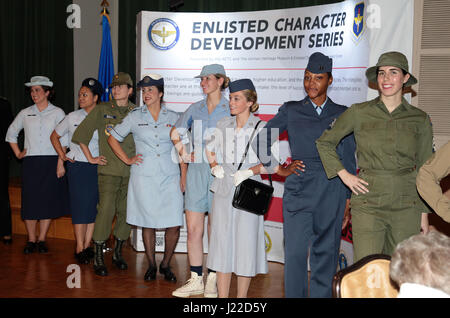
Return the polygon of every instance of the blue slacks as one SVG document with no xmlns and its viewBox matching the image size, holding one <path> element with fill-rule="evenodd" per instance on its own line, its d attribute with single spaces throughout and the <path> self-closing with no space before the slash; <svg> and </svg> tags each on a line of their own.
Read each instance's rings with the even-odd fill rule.
<svg viewBox="0 0 450 318">
<path fill-rule="evenodd" d="M 290 192 L 291 186 L 285 187 L 285 194 L 283 198 L 283 213 L 284 223 L 283 227 L 285 244 L 285 297 L 290 298 L 308 297 L 308 251 L 311 271 L 309 296 L 314 298 L 323 297 L 331 297 L 332 278 L 337 268 L 341 234 L 342 219 L 344 214 L 346 201 L 346 190 L 339 178 L 328 180 L 322 169 L 315 170 L 310 166 L 306 173 L 299 177 L 295 176 L 302 185 L 294 193 Z M 294 210 L 297 205 L 299 210 Z"/>
</svg>

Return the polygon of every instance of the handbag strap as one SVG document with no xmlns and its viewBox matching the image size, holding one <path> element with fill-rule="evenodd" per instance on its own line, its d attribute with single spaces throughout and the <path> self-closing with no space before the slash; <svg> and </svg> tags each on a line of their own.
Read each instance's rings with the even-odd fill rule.
<svg viewBox="0 0 450 318">
<path fill-rule="evenodd" d="M 256 124 L 251 136 L 248 143 L 247 144 L 246 148 L 241 161 L 239 165 L 237 170 L 240 170 L 244 161 L 246 157 L 251 143 L 257 130 L 257 128 L 261 122 L 261 120 L 259 120 L 257 124 Z M 271 174 L 267 175 L 269 176 L 270 185 L 272 186 L 272 181 Z"/>
</svg>

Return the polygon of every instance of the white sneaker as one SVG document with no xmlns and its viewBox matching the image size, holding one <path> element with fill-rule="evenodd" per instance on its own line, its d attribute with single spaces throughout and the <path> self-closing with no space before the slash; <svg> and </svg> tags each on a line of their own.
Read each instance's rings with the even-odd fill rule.
<svg viewBox="0 0 450 318">
<path fill-rule="evenodd" d="M 208 275 L 204 291 L 204 297 L 209 298 L 216 298 L 218 297 L 217 290 L 217 284 L 216 273 L 214 272 L 210 272 Z"/>
<path fill-rule="evenodd" d="M 192 295 L 197 295 L 202 294 L 204 293 L 204 289 L 203 276 L 198 276 L 198 274 L 194 272 L 191 272 L 191 278 L 182 286 L 175 290 L 172 294 L 173 296 L 177 297 L 181 297 L 183 298 L 188 297 Z"/>
</svg>

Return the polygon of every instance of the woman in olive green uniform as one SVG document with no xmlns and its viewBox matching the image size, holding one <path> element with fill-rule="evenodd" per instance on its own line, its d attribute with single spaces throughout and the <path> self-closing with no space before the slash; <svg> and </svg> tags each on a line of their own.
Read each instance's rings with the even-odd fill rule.
<svg viewBox="0 0 450 318">
<path fill-rule="evenodd" d="M 377 83 L 380 96 L 370 101 L 353 105 L 340 116 L 330 130 L 325 131 L 316 144 L 328 178 L 338 175 L 353 192 L 351 200 L 354 255 L 355 261 L 371 254 L 382 253 L 390 255 L 398 243 L 422 230 L 428 232 L 428 216 L 429 210 L 421 200 L 416 189 L 415 182 L 417 171 L 432 154 L 432 129 L 428 114 L 409 104 L 402 96 L 403 88 L 418 82 L 408 71 L 408 62 L 405 56 L 398 52 L 388 52 L 380 56 L 377 65 L 368 69 L 366 75 L 369 81 Z M 354 132 L 357 148 L 357 156 L 360 172 L 358 177 L 347 172 L 341 163 L 336 153 L 336 147 L 342 137 Z"/>
<path fill-rule="evenodd" d="M 110 235 L 114 216 L 118 215 L 114 226 L 115 246 L 113 256 L 113 262 L 119 269 L 124 270 L 128 268 L 121 252 L 123 245 L 129 237 L 132 228 L 126 222 L 127 195 L 130 172 L 130 167 L 124 163 L 115 155 L 107 142 L 111 129 L 122 121 L 131 110 L 136 106 L 128 100 L 133 91 L 133 83 L 129 74 L 120 72 L 114 76 L 110 85 L 113 97 L 112 101 L 101 103 L 94 108 L 81 123 L 75 131 L 72 138 L 72 142 L 79 144 L 84 154 L 90 163 L 98 165 L 98 178 L 99 198 L 98 211 L 94 228 L 93 239 L 95 246 L 94 270 L 97 275 L 106 276 L 108 272 L 104 262 L 103 248 Z M 135 144 L 133 138 L 130 134 L 122 141 L 122 148 L 130 158 L 135 156 Z M 98 131 L 99 145 L 99 156 L 94 158 L 87 146 L 96 130 Z"/>
</svg>

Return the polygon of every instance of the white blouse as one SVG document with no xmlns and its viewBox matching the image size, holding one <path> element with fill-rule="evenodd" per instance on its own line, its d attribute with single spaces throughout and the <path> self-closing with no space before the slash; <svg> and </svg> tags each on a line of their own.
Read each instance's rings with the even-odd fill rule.
<svg viewBox="0 0 450 318">
<path fill-rule="evenodd" d="M 66 155 L 67 157 L 76 161 L 83 162 L 88 162 L 88 161 L 84 154 L 79 145 L 72 142 L 72 137 L 79 124 L 85 119 L 88 113 L 84 109 L 80 109 L 70 113 L 56 126 L 55 130 L 58 135 L 65 138 L 69 141 L 69 145 L 70 151 Z M 89 143 L 88 147 L 91 153 L 94 158 L 99 156 L 98 131 L 96 130 L 93 135 Z"/>
<path fill-rule="evenodd" d="M 50 140 L 50 136 L 56 126 L 65 116 L 64 110 L 49 103 L 47 108 L 40 112 L 36 104 L 21 110 L 9 127 L 6 135 L 5 142 L 16 143 L 18 136 L 21 130 L 24 129 L 25 140 L 24 143 L 24 147 L 27 151 L 26 156 L 58 155 L 57 154 Z M 59 139 L 63 146 L 67 146 L 68 141 L 64 137 Z"/>
</svg>

